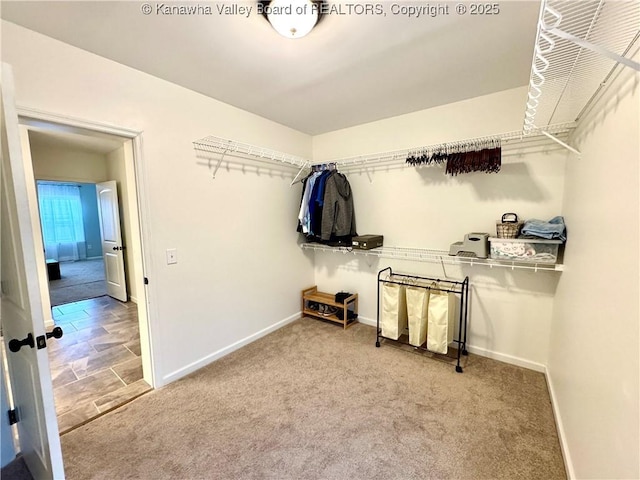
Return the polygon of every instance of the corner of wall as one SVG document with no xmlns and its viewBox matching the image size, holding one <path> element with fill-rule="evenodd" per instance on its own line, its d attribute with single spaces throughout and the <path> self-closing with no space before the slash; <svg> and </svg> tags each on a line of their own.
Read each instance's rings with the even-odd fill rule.
<svg viewBox="0 0 640 480">
<path fill-rule="evenodd" d="M 569 478 L 637 478 L 640 473 L 640 449 L 638 434 L 638 394 L 640 373 L 638 369 L 639 268 L 638 237 L 640 218 L 640 174 L 638 164 L 640 160 L 640 74 L 621 65 L 585 110 L 571 139 L 581 152 L 580 158 L 570 158 L 566 168 L 563 210 L 569 234 L 565 251 L 565 270 L 560 280 L 553 309 L 547 379 L 567 471 Z M 616 239 L 615 255 L 603 254 L 603 236 Z M 616 345 L 604 355 L 596 355 L 590 349 L 595 345 Z M 616 279 L 615 284 L 605 279 Z"/>
</svg>

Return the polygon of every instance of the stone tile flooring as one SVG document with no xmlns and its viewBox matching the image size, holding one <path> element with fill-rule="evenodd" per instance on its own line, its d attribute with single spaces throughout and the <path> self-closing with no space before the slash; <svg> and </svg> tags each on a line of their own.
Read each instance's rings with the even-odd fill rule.
<svg viewBox="0 0 640 480">
<path fill-rule="evenodd" d="M 53 307 L 54 322 L 64 330 L 63 338 L 48 341 L 48 346 L 55 401 L 60 433 L 64 433 L 107 411 L 123 404 L 152 389 L 143 379 L 139 335 L 137 308 L 133 302 L 123 303 L 106 296 L 95 298 Z"/>
</svg>

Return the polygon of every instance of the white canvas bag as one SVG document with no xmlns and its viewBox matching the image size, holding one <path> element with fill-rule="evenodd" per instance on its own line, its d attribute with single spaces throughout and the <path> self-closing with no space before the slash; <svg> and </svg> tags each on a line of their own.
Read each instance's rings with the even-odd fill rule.
<svg viewBox="0 0 640 480">
<path fill-rule="evenodd" d="M 384 283 L 382 289 L 382 310 L 380 322 L 381 324 L 382 336 L 390 339 L 397 340 L 402 334 L 407 327 L 407 316 L 405 292 L 405 287 L 402 285 L 388 283 Z"/>
<path fill-rule="evenodd" d="M 409 335 L 409 343 L 414 346 L 422 346 L 426 340 L 427 336 L 427 329 L 428 307 L 430 294 L 430 290 L 424 288 L 414 287 L 406 287 L 406 295 Z"/>
<path fill-rule="evenodd" d="M 455 305 L 456 299 L 455 294 L 434 289 L 430 294 L 428 308 L 427 349 L 437 353 L 446 354 L 448 350 L 448 346 L 453 340 L 455 317 Z"/>
</svg>

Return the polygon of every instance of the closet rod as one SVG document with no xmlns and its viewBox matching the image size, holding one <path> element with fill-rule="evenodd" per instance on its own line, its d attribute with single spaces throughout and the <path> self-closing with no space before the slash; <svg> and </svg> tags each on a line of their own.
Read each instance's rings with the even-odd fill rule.
<svg viewBox="0 0 640 480">
<path fill-rule="evenodd" d="M 306 169 L 311 169 L 315 166 L 333 164 L 340 168 L 360 167 L 365 168 L 369 165 L 379 167 L 387 164 L 404 163 L 409 154 L 429 149 L 450 145 L 454 146 L 463 143 L 482 142 L 494 140 L 501 140 L 503 149 L 531 144 L 538 144 L 550 135 L 554 135 L 553 141 L 572 151 L 577 151 L 556 137 L 570 133 L 575 126 L 575 121 L 566 123 L 550 125 L 543 128 L 534 128 L 526 132 L 522 130 L 508 132 L 492 135 L 462 139 L 399 150 L 323 161 L 314 163 L 304 158 L 245 143 L 214 136 L 209 136 L 193 142 L 194 149 L 208 159 L 216 161 L 214 177 L 223 160 L 231 161 L 229 157 L 249 158 L 253 161 L 269 163 L 278 163 L 298 170 L 291 184 L 295 184 Z"/>
<path fill-rule="evenodd" d="M 284 153 L 258 146 L 214 136 L 208 136 L 193 142 L 195 150 L 205 153 L 210 153 L 231 156 L 245 155 L 257 160 L 261 160 L 271 162 L 277 162 L 287 164 L 299 168 L 304 168 L 309 167 L 309 161 L 301 157 Z"/>
<path fill-rule="evenodd" d="M 364 166 L 368 163 L 393 160 L 405 160 L 409 154 L 435 148 L 466 143 L 471 143 L 475 142 L 479 143 L 494 140 L 499 140 L 502 142 L 512 142 L 516 141 L 521 142 L 535 141 L 535 137 L 542 136 L 549 134 L 556 135 L 570 132 L 575 126 L 575 122 L 567 122 L 567 123 L 551 125 L 541 128 L 535 128 L 526 133 L 521 130 L 508 132 L 492 135 L 436 143 L 429 145 L 394 151 L 336 159 L 322 162 L 323 163 L 335 163 L 339 166 L 345 167 L 352 166 Z M 563 147 L 569 148 L 568 144 Z M 575 151 L 571 147 L 570 150 Z"/>
</svg>

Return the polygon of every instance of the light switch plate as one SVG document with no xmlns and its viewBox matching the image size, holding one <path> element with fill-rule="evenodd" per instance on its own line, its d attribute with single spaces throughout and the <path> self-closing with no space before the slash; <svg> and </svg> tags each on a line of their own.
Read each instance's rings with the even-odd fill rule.
<svg viewBox="0 0 640 480">
<path fill-rule="evenodd" d="M 177 262 L 177 249 L 173 248 L 171 249 L 167 249 L 166 251 L 166 255 L 167 265 L 176 264 Z"/>
</svg>

